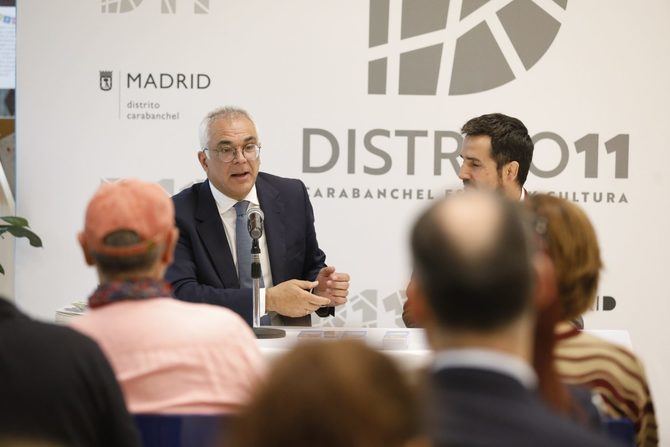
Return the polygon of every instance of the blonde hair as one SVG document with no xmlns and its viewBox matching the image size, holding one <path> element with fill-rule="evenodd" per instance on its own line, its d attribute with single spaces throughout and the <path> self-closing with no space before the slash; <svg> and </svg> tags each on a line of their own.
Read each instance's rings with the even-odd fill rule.
<svg viewBox="0 0 670 447">
<path fill-rule="evenodd" d="M 580 207 L 564 199 L 544 194 L 536 194 L 528 199 L 528 203 L 539 219 L 546 221 L 546 231 L 545 238 L 548 254 L 552 260 L 555 267 L 559 297 L 561 304 L 561 321 L 570 320 L 576 318 L 591 308 L 596 296 L 600 273 L 603 265 L 596 233 L 588 217 Z"/>
</svg>

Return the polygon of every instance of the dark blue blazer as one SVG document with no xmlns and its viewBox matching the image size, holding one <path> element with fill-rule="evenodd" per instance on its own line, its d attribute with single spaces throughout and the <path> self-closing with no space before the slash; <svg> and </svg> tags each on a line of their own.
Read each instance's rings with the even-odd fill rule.
<svg viewBox="0 0 670 447">
<path fill-rule="evenodd" d="M 173 196 L 176 216 L 176 224 L 180 232 L 173 263 L 166 272 L 166 279 L 172 283 L 176 297 L 185 301 L 215 304 L 229 308 L 240 314 L 250 325 L 252 321 L 252 289 L 241 289 L 237 272 L 219 213 L 211 191 L 209 181 L 197 184 Z M 265 173 L 259 173 L 256 182 L 258 198 L 265 217 L 264 225 L 273 282 L 275 285 L 291 279 L 314 280 L 325 263 L 325 255 L 318 245 L 315 232 L 313 210 L 304 184 L 299 180 L 283 178 Z M 285 325 L 311 325 L 310 315 L 298 318 L 280 316 Z M 333 308 L 327 308 L 318 313 L 323 316 L 333 313 Z"/>
<path fill-rule="evenodd" d="M 534 447 L 592 446 L 596 447 L 615 446 L 616 442 L 590 431 L 554 413 L 543 404 L 536 393 L 528 390 L 513 378 L 493 371 L 465 368 L 446 368 L 432 374 L 426 394 L 427 407 L 424 412 L 427 419 L 427 429 L 435 446 L 491 447 L 495 446 Z"/>
</svg>

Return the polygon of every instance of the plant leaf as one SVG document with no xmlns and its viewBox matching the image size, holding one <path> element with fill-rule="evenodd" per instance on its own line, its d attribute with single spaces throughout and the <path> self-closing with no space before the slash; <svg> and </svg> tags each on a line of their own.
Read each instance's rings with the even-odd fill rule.
<svg viewBox="0 0 670 447">
<path fill-rule="evenodd" d="M 0 219 L 1 219 L 10 224 L 13 225 L 24 227 L 29 226 L 28 220 L 22 217 L 14 216 L 2 216 L 4 217 L 0 217 Z"/>
<path fill-rule="evenodd" d="M 28 239 L 31 246 L 36 247 L 42 247 L 42 242 L 40 238 L 34 233 L 30 230 L 26 228 L 22 227 L 11 227 L 7 228 L 8 232 L 18 238 L 19 237 L 24 237 Z"/>
</svg>

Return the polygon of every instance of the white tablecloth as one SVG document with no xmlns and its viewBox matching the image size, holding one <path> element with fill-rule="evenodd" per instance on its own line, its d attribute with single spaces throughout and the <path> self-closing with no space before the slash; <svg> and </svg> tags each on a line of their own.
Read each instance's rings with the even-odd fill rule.
<svg viewBox="0 0 670 447">
<path fill-rule="evenodd" d="M 317 341 L 326 343 L 332 340 L 347 338 L 354 338 L 362 340 L 371 347 L 382 351 L 395 360 L 401 368 L 411 370 L 420 368 L 430 363 L 432 359 L 432 354 L 427 344 L 424 329 L 386 328 L 320 328 L 298 327 L 282 327 L 286 332 L 286 337 L 277 339 L 262 339 L 257 341 L 265 358 L 270 362 L 299 343 L 310 341 Z M 623 330 L 586 330 L 586 332 L 623 346 L 632 351 L 632 344 L 628 332 Z"/>
</svg>

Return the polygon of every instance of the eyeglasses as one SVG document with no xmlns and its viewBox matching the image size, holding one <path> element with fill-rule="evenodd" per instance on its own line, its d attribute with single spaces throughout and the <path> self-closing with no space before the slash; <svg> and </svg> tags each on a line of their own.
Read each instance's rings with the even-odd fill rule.
<svg viewBox="0 0 670 447">
<path fill-rule="evenodd" d="M 203 148 L 203 151 L 211 151 L 211 156 L 222 162 L 229 163 L 233 161 L 237 157 L 238 151 L 233 146 L 221 146 L 213 149 Z M 255 161 L 259 156 L 261 147 L 257 144 L 252 143 L 244 146 L 241 150 L 242 156 L 248 161 Z"/>
</svg>

